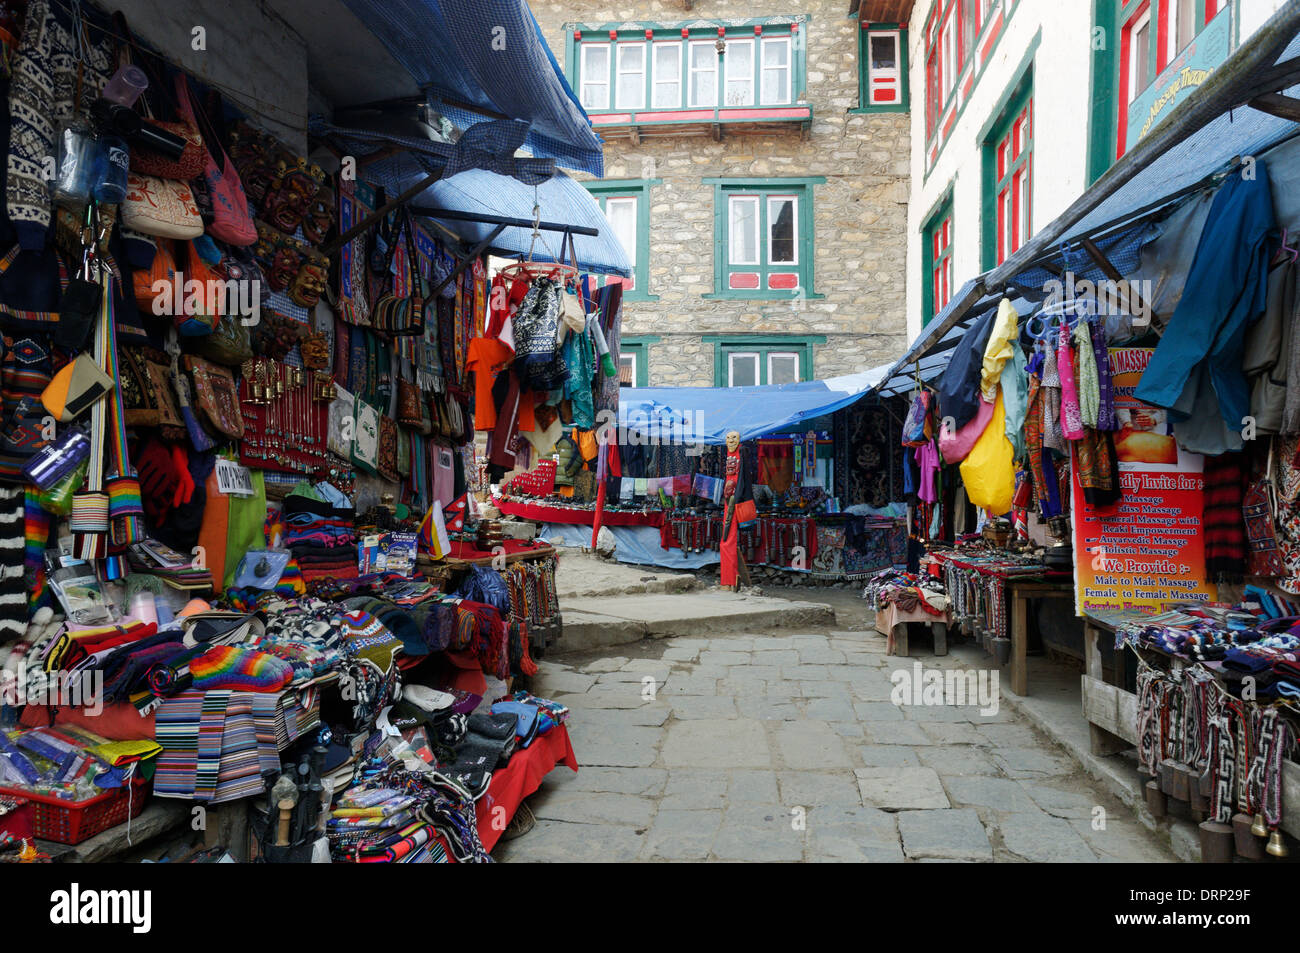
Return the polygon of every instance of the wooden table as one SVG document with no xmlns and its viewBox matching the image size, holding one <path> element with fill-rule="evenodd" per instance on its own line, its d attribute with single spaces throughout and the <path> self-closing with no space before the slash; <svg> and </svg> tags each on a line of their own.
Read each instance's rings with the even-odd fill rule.
<svg viewBox="0 0 1300 953">
<path fill-rule="evenodd" d="M 1010 618 L 1009 635 L 1012 641 L 1011 670 L 1011 686 L 1014 693 L 1023 697 L 1028 695 L 1027 678 L 1028 607 L 1030 599 L 1058 598 L 1074 598 L 1074 582 L 1050 582 L 1039 580 L 1019 580 L 1009 576 L 1006 580 L 1007 597 L 1010 603 Z"/>
</svg>

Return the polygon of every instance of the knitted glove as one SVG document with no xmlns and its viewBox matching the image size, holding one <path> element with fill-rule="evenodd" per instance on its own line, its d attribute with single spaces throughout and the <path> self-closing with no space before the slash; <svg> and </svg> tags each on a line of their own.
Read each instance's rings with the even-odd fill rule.
<svg viewBox="0 0 1300 953">
<path fill-rule="evenodd" d="M 164 444 L 156 440 L 150 440 L 142 450 L 136 464 L 141 486 L 143 508 L 151 526 L 161 525 L 174 505 L 176 491 L 181 479 L 175 468 L 172 455 Z"/>
</svg>

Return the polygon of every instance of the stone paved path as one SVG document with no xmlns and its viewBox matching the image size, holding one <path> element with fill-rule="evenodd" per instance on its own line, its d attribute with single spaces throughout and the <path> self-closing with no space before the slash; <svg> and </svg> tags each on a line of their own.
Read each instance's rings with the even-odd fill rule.
<svg viewBox="0 0 1300 953">
<path fill-rule="evenodd" d="M 648 640 L 598 654 L 544 661 L 535 689 L 572 707 L 571 737 L 582 768 L 578 773 L 557 768 L 530 802 L 539 822 L 530 833 L 495 849 L 501 861 L 873 861 L 1168 862 L 1174 860 L 1124 808 L 1078 771 L 1076 764 L 1005 706 L 988 715 L 971 706 L 893 704 L 891 675 L 898 670 L 975 669 L 987 655 L 959 648 L 946 658 L 902 659 L 884 656 L 884 639 L 873 632 L 825 631 Z"/>
</svg>

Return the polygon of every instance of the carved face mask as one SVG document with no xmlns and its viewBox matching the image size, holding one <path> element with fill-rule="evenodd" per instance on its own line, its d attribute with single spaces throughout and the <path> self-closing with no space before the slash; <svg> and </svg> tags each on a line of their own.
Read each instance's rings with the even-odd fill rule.
<svg viewBox="0 0 1300 953">
<path fill-rule="evenodd" d="M 727 433 L 726 438 L 726 446 L 729 453 L 734 452 L 739 448 L 741 440 L 739 432 L 732 430 Z"/>
<path fill-rule="evenodd" d="M 311 202 L 302 225 L 303 234 L 313 245 L 322 245 L 326 237 L 333 225 L 336 205 L 336 198 L 333 189 L 326 186 L 318 190 Z"/>
</svg>

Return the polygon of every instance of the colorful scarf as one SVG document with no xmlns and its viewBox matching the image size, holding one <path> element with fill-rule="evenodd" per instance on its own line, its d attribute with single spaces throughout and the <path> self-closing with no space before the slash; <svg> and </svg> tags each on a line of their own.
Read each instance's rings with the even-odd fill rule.
<svg viewBox="0 0 1300 953">
<path fill-rule="evenodd" d="M 265 652 L 252 651 L 232 646 L 217 646 L 189 663 L 195 689 L 206 691 L 229 689 L 256 692 L 276 692 L 293 680 L 293 669 L 290 664 Z"/>
</svg>

